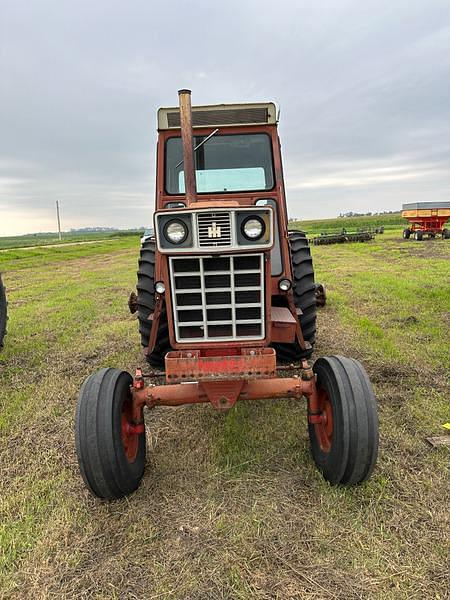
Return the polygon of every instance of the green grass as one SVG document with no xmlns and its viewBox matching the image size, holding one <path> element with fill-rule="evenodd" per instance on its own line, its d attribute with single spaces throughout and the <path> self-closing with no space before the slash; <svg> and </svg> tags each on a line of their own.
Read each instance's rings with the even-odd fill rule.
<svg viewBox="0 0 450 600">
<path fill-rule="evenodd" d="M 74 452 L 73 424 L 76 399 L 81 383 L 91 372 L 107 365 L 131 370 L 142 362 L 135 318 L 129 314 L 125 300 L 134 286 L 139 242 L 135 237 L 84 245 L 0 252 L 10 312 L 5 348 L 0 357 L 0 597 L 197 598 L 445 598 L 447 563 L 448 449 L 431 450 L 424 437 L 443 434 L 442 424 L 448 420 L 448 326 L 450 311 L 448 288 L 450 243 L 439 240 L 419 242 L 401 240 L 400 230 L 392 230 L 370 243 L 312 247 L 318 281 L 327 283 L 328 305 L 320 311 L 317 355 L 343 353 L 361 360 L 372 377 L 379 405 L 381 440 L 379 461 L 371 481 L 354 489 L 332 488 L 321 477 L 310 459 L 304 402 L 289 400 L 240 403 L 223 416 L 208 406 L 156 409 L 147 415 L 148 465 L 140 490 L 126 500 L 111 504 L 94 501 L 87 493 L 79 475 Z"/>
<path fill-rule="evenodd" d="M 315 234 L 340 231 L 343 228 L 349 231 L 355 231 L 359 229 L 365 229 L 383 226 L 386 231 L 396 229 L 403 228 L 407 222 L 402 218 L 400 213 L 392 214 L 341 218 L 314 220 L 304 220 L 290 221 L 289 228 L 293 230 L 302 230 L 310 234 Z"/>
<path fill-rule="evenodd" d="M 18 236 L 8 236 L 0 237 L 0 249 L 24 248 L 29 247 L 51 245 L 62 245 L 70 243 L 77 243 L 111 239 L 115 239 L 128 236 L 141 236 L 144 230 L 123 230 L 111 232 L 71 233 L 63 232 L 61 241 L 56 233 L 45 233 L 29 234 Z"/>
</svg>

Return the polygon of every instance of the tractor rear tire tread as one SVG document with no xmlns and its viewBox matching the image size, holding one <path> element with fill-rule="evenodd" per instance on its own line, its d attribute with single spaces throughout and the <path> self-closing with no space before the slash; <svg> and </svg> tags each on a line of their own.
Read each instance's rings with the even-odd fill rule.
<svg viewBox="0 0 450 600">
<path fill-rule="evenodd" d="M 0 275 L 0 350 L 3 346 L 4 338 L 6 334 L 7 320 L 8 319 L 7 312 L 7 302 L 6 293 L 4 285 Z"/>
<path fill-rule="evenodd" d="M 315 292 L 314 272 L 313 263 L 307 238 L 305 233 L 300 231 L 289 232 L 289 237 L 293 278 L 293 287 L 294 301 L 296 308 L 300 308 L 303 313 L 299 318 L 302 331 L 305 342 L 311 343 L 311 348 L 303 351 L 296 340 L 293 344 L 280 343 L 274 343 L 273 345 L 276 350 L 277 358 L 284 362 L 294 362 L 301 359 L 310 357 L 315 343 L 317 310 Z"/>
<path fill-rule="evenodd" d="M 152 326 L 152 321 L 149 320 L 149 316 L 154 312 L 155 306 L 155 290 L 154 286 L 155 258 L 155 240 L 146 240 L 141 248 L 140 257 L 138 264 L 137 301 L 138 310 L 139 330 L 142 348 L 147 348 L 149 343 Z M 151 353 L 144 356 L 146 360 L 152 367 L 163 368 L 165 363 L 165 356 L 167 352 L 171 350 L 170 343 L 167 316 L 164 308 L 160 316 L 158 332 L 156 338 L 155 347 Z"/>
</svg>

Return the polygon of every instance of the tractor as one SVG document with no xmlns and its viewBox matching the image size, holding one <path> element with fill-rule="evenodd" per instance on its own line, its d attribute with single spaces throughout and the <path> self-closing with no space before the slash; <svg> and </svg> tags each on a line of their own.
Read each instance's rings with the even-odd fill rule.
<svg viewBox="0 0 450 600">
<path fill-rule="evenodd" d="M 348 486 L 364 482 L 372 473 L 378 454 L 378 417 L 375 397 L 366 370 L 357 360 L 337 355 L 318 358 L 314 363 L 310 362 L 316 338 L 316 287 L 311 254 L 305 234 L 300 231 L 289 232 L 280 143 L 277 130 L 277 115 L 274 103 L 191 106 L 191 91 L 179 90 L 179 106 L 158 110 L 158 129 L 154 236 L 144 241 L 140 251 L 137 292 L 129 301 L 131 310 L 137 312 L 141 342 L 148 368 L 137 367 L 134 375 L 116 368 L 105 368 L 89 376 L 82 385 L 77 406 L 75 430 L 77 456 L 82 477 L 91 493 L 101 499 L 116 500 L 137 490 L 143 476 L 146 460 L 146 445 L 144 409 L 209 402 L 215 410 L 226 412 L 238 401 L 285 398 L 307 399 L 307 420 L 312 458 L 328 483 Z"/>
</svg>

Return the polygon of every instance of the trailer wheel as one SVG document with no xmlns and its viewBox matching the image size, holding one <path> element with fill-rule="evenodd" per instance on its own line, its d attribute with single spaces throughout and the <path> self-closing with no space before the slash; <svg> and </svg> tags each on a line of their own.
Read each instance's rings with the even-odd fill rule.
<svg viewBox="0 0 450 600">
<path fill-rule="evenodd" d="M 155 258 L 155 240 L 147 240 L 141 247 L 138 271 L 137 274 L 138 279 L 137 286 L 137 303 L 139 326 L 139 330 L 141 338 L 141 345 L 146 349 L 149 343 L 152 324 L 149 318 L 155 307 L 155 300 L 154 296 L 155 292 L 154 284 Z M 146 355 L 146 359 L 148 363 L 155 367 L 164 367 L 166 353 L 171 350 L 169 336 L 169 332 L 165 307 L 161 313 L 155 347 L 151 354 Z"/>
<path fill-rule="evenodd" d="M 143 476 L 145 465 L 145 431 L 141 433 L 130 432 L 131 422 L 131 399 L 130 386 L 133 380 L 129 373 L 115 369 L 107 368 L 99 371 L 86 379 L 80 391 L 76 413 L 75 430 L 76 449 L 80 471 L 86 485 L 92 493 L 99 498 L 110 500 L 122 498 L 137 489 Z"/>
<path fill-rule="evenodd" d="M 411 230 L 408 228 L 407 228 L 403 230 L 403 239 L 409 239 L 411 234 Z"/>
<path fill-rule="evenodd" d="M 368 376 L 362 365 L 356 360 L 339 356 L 318 358 L 313 367 L 317 377 L 318 396 L 320 412 L 323 418 L 321 424 L 308 424 L 311 449 L 314 461 L 326 480 L 333 484 L 354 485 L 365 481 L 372 473 L 378 455 L 378 419 L 376 402 Z"/>
<path fill-rule="evenodd" d="M 7 314 L 7 302 L 5 289 L 0 274 L 0 350 L 3 346 L 3 341 L 6 334 Z"/>
<path fill-rule="evenodd" d="M 285 343 L 274 343 L 273 346 L 276 350 L 277 356 L 281 361 L 292 362 L 304 358 L 308 358 L 311 356 L 315 342 L 316 330 L 317 308 L 315 295 L 316 287 L 314 280 L 314 270 L 308 241 L 304 232 L 298 231 L 289 233 L 289 238 L 291 253 L 291 259 L 293 278 L 293 285 L 294 301 L 296 308 L 301 308 L 300 323 L 304 339 L 312 347 L 305 351 L 301 349 L 297 341 L 291 344 Z"/>
<path fill-rule="evenodd" d="M 445 227 L 442 231 L 442 238 L 445 239 L 450 239 L 450 230 L 446 228 Z"/>
<path fill-rule="evenodd" d="M 423 239 L 423 231 L 421 230 L 417 230 L 415 233 L 415 239 L 418 241 L 422 241 Z"/>
</svg>

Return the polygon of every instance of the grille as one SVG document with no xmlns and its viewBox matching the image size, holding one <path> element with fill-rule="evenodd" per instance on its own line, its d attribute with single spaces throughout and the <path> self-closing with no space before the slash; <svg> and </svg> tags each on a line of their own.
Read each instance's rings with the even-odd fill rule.
<svg viewBox="0 0 450 600">
<path fill-rule="evenodd" d="M 200 247 L 218 247 L 231 246 L 231 214 L 227 212 L 216 212 L 212 213 L 197 213 L 198 238 Z"/>
<path fill-rule="evenodd" d="M 264 327 L 264 265 L 263 254 L 250 254 L 215 257 L 170 257 L 171 294 L 176 338 L 177 342 L 214 341 L 221 341 L 247 339 L 263 339 L 265 334 Z"/>
<path fill-rule="evenodd" d="M 212 110 L 201 110 L 194 108 L 192 111 L 192 116 L 193 126 L 228 125 L 258 123 L 268 123 L 268 111 L 266 107 L 253 107 L 251 108 L 239 108 Z M 168 112 L 167 118 L 169 128 L 175 128 L 180 127 L 180 111 Z"/>
</svg>

